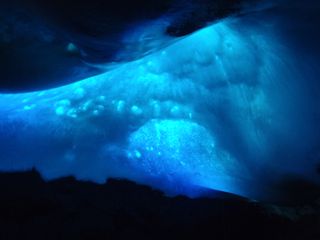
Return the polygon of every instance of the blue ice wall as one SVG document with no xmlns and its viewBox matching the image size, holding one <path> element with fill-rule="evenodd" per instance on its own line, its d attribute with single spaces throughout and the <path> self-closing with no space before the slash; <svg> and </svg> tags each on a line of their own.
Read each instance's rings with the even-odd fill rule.
<svg viewBox="0 0 320 240">
<path fill-rule="evenodd" d="M 316 170 L 319 163 L 320 118 L 317 55 L 310 53 L 294 41 L 294 34 L 283 31 L 284 21 L 265 12 L 257 12 L 248 16 L 226 19 L 176 41 L 163 49 L 136 61 L 122 64 L 103 74 L 66 86 L 50 90 L 20 94 L 0 94 L 0 170 L 5 171 L 19 171 L 36 168 L 46 180 L 72 175 L 81 180 L 89 180 L 102 183 L 111 177 L 124 178 L 152 186 L 169 194 L 201 195 L 204 189 L 212 189 L 229 192 L 262 200 L 266 194 L 273 194 L 274 183 L 282 180 L 289 175 L 294 175 L 319 184 L 319 176 Z"/>
</svg>

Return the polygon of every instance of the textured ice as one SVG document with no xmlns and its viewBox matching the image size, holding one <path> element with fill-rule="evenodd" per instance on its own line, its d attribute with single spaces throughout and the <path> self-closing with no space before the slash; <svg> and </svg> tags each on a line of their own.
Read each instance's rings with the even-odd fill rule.
<svg viewBox="0 0 320 240">
<path fill-rule="evenodd" d="M 320 182 L 315 169 L 319 161 L 319 123 L 320 111 L 317 103 L 320 95 L 316 83 L 316 71 L 310 63 L 315 59 L 304 57 L 304 61 L 299 60 L 302 56 L 290 45 L 287 37 L 279 33 L 276 22 L 262 16 L 225 19 L 191 35 L 180 39 L 157 52 L 136 61 L 122 64 L 103 74 L 66 86 L 45 91 L 17 94 L 0 94 L 0 169 L 4 171 L 18 171 L 36 168 L 46 180 L 71 175 L 78 179 L 91 180 L 100 183 L 111 177 L 124 178 L 150 185 L 171 194 L 197 195 L 203 188 L 220 190 L 259 199 L 278 181 L 288 174 L 294 174 L 315 182 Z"/>
<path fill-rule="evenodd" d="M 130 135 L 129 142 L 128 157 L 130 163 L 135 170 L 141 173 L 142 178 L 140 181 L 149 183 L 155 186 L 165 188 L 168 192 L 179 193 L 198 194 L 191 191 L 200 187 L 207 187 L 230 192 L 237 191 L 234 187 L 234 179 L 238 180 L 248 178 L 248 176 L 238 176 L 238 172 L 245 173 L 245 171 L 230 155 L 217 146 L 216 142 L 207 130 L 203 127 L 193 122 L 184 120 L 151 120 Z"/>
</svg>

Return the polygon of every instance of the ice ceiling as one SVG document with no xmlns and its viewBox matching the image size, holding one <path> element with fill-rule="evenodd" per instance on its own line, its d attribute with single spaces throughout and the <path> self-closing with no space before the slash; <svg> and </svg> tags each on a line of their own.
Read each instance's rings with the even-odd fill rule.
<svg viewBox="0 0 320 240">
<path fill-rule="evenodd" d="M 160 50 L 139 60 L 121 64 L 103 74 L 58 88 L 29 93 L 0 95 L 0 170 L 5 171 L 20 171 L 36 168 L 46 180 L 72 175 L 78 179 L 103 183 L 109 178 L 125 178 L 157 188 L 171 195 L 182 194 L 194 197 L 200 195 L 207 189 L 211 189 L 228 192 L 252 198 L 262 199 L 272 191 L 272 184 L 288 174 L 298 175 L 315 182 L 320 182 L 315 169 L 318 162 L 319 125 L 318 94 L 312 81 L 314 76 L 300 63 L 301 57 L 287 43 L 286 38 L 277 32 L 276 26 L 269 22 L 255 21 L 249 17 L 224 19 L 186 37 L 178 39 Z"/>
</svg>

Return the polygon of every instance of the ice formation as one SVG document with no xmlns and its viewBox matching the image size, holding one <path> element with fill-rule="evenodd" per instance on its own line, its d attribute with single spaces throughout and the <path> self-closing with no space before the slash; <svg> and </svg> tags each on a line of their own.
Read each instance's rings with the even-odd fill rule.
<svg viewBox="0 0 320 240">
<path fill-rule="evenodd" d="M 287 39 L 277 31 L 275 23 L 265 19 L 257 20 L 254 16 L 222 20 L 188 36 L 178 39 L 167 47 L 133 62 L 124 63 L 105 73 L 85 80 L 55 89 L 28 93 L 0 95 L 0 170 L 5 171 L 19 171 L 36 168 L 46 180 L 72 175 L 81 180 L 90 180 L 101 183 L 110 178 L 124 178 L 152 186 L 171 194 L 200 195 L 204 189 L 214 189 L 259 199 L 272 188 L 272 184 L 288 174 L 298 175 L 316 182 L 320 181 L 315 169 L 318 163 L 319 123 L 320 112 L 316 103 L 319 97 L 310 68 L 299 61 L 301 56 L 287 43 Z"/>
</svg>

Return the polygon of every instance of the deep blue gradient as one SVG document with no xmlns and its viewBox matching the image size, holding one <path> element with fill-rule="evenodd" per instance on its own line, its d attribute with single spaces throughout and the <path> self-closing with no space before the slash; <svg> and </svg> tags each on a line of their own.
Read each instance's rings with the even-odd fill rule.
<svg viewBox="0 0 320 240">
<path fill-rule="evenodd" d="M 205 188 L 229 192 L 256 199 L 278 198 L 274 186 L 289 175 L 296 176 L 320 184 L 318 168 L 320 153 L 320 121 L 318 74 L 318 57 L 315 41 L 300 34 L 308 28 L 305 24 L 287 28 L 291 13 L 281 9 L 273 12 L 260 11 L 244 16 L 222 20 L 186 37 L 177 39 L 167 46 L 136 61 L 120 64 L 110 71 L 60 88 L 22 94 L 0 94 L 0 160 L 0 170 L 5 171 L 18 171 L 36 168 L 46 180 L 72 175 L 81 180 L 89 180 L 101 183 L 112 177 L 128 179 L 155 187 L 169 194 L 183 194 L 194 197 L 200 195 Z M 158 35 L 160 45 L 163 41 L 164 36 Z M 283 11 L 280 18 L 277 11 Z"/>
</svg>

